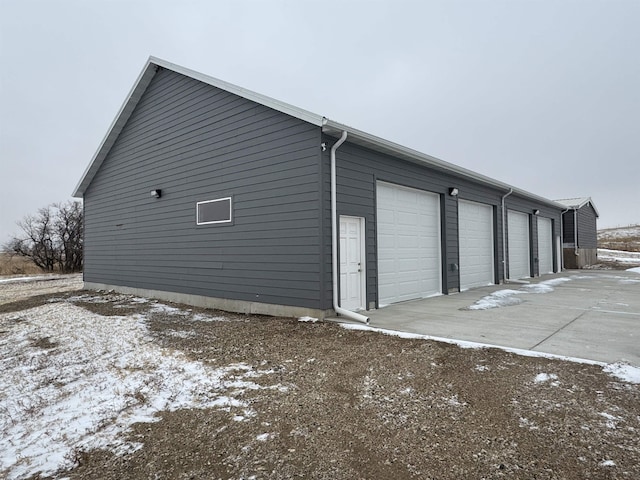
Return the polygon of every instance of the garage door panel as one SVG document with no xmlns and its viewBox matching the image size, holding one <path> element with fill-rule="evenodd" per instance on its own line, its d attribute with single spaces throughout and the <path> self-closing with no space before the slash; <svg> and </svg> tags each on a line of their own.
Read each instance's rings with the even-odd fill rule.
<svg viewBox="0 0 640 480">
<path fill-rule="evenodd" d="M 551 219 L 540 217 L 538 219 L 538 255 L 539 275 L 553 273 L 553 247 L 552 224 Z"/>
<path fill-rule="evenodd" d="M 439 198 L 436 194 L 400 186 L 378 182 L 377 187 L 377 227 L 379 283 L 379 301 L 381 305 L 430 296 L 441 292 L 440 256 Z"/>
<path fill-rule="evenodd" d="M 526 278 L 531 276 L 530 269 L 530 244 L 529 221 L 528 215 L 523 213 L 509 210 L 507 218 L 508 224 L 508 260 L 509 278 L 514 279 Z"/>
<path fill-rule="evenodd" d="M 494 258 L 493 215 L 493 206 L 460 200 L 458 206 L 459 222 L 458 226 L 459 236 L 460 262 L 460 288 L 464 290 L 475 287 L 493 284 L 495 267 Z"/>
</svg>

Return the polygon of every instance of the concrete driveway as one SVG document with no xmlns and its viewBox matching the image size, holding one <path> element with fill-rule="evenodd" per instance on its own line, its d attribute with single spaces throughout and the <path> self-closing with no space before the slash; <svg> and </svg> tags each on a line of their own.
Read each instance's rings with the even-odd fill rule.
<svg viewBox="0 0 640 480">
<path fill-rule="evenodd" d="M 528 285 L 510 284 L 479 288 L 456 294 L 396 304 L 370 312 L 370 325 L 374 327 L 536 351 L 612 363 L 622 361 L 640 367 L 640 274 L 623 271 L 605 271 L 573 270 L 532 280 Z M 469 310 L 482 305 L 489 306 L 493 304 L 505 304 L 496 308 Z"/>
</svg>

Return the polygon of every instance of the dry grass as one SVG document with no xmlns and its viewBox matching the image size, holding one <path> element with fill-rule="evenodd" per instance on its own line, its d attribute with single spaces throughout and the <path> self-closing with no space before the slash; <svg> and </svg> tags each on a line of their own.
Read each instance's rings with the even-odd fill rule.
<svg viewBox="0 0 640 480">
<path fill-rule="evenodd" d="M 619 250 L 633 252 L 640 252 L 640 236 L 631 236 L 627 237 L 624 237 L 612 239 L 600 239 L 598 242 L 598 248 L 604 248 L 614 250 Z"/>
<path fill-rule="evenodd" d="M 0 276 L 5 275 L 26 275 L 43 273 L 42 269 L 34 265 L 29 259 L 7 253 L 0 252 Z"/>
<path fill-rule="evenodd" d="M 601 230 L 598 233 L 598 247 L 607 249 L 634 252 L 640 252 L 640 225 L 631 225 L 627 227 L 613 228 Z"/>
</svg>

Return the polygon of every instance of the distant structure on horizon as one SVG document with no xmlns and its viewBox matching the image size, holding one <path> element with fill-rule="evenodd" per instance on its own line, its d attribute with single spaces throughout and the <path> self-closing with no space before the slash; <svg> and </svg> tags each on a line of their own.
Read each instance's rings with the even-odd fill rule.
<svg viewBox="0 0 640 480">
<path fill-rule="evenodd" d="M 567 208 L 562 215 L 563 255 L 563 267 L 572 269 L 590 266 L 597 263 L 597 220 L 599 214 L 590 196 L 578 198 L 560 199 L 555 201 L 563 205 Z"/>
</svg>

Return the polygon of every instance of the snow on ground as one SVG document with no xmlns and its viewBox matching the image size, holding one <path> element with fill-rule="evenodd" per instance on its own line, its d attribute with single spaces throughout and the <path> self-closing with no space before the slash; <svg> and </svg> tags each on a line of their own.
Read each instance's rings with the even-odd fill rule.
<svg viewBox="0 0 640 480">
<path fill-rule="evenodd" d="M 540 373 L 534 378 L 534 383 L 544 383 L 549 381 L 553 381 L 552 384 L 558 384 L 560 383 L 554 381 L 558 379 L 558 377 L 556 374 Z"/>
<path fill-rule="evenodd" d="M 515 305 L 522 303 L 523 301 L 518 295 L 530 293 L 537 294 L 549 293 L 553 291 L 555 286 L 571 280 L 571 278 L 562 277 L 547 280 L 537 283 L 523 285 L 519 290 L 505 289 L 496 291 L 478 300 L 468 307 L 471 310 L 485 310 L 489 309 Z"/>
<path fill-rule="evenodd" d="M 633 267 L 635 268 L 630 268 L 626 270 L 632 272 L 636 273 L 640 273 L 640 267 Z"/>
<path fill-rule="evenodd" d="M 523 356 L 554 359 L 584 364 L 603 366 L 603 371 L 621 380 L 629 383 L 640 384 L 640 367 L 636 367 L 631 365 L 621 363 L 607 364 L 603 362 L 536 351 L 481 343 L 413 333 L 377 328 L 362 324 L 348 323 L 340 323 L 341 327 L 350 330 L 372 331 L 401 338 L 427 340 L 442 342 L 456 345 L 462 348 L 470 348 L 474 349 L 489 348 L 493 348 Z"/>
<path fill-rule="evenodd" d="M 318 320 L 318 318 L 308 316 L 305 316 L 298 318 L 299 323 L 300 322 L 305 322 L 316 323 Z"/>
<path fill-rule="evenodd" d="M 636 237 L 640 236 L 640 225 L 633 225 L 635 226 L 622 227 L 607 229 L 605 229 L 598 231 L 598 239 L 602 240 L 607 239 L 616 239 L 621 238 Z"/>
<path fill-rule="evenodd" d="M 119 453 L 135 450 L 142 445 L 126 441 L 123 434 L 133 423 L 157 421 L 156 413 L 184 408 L 221 408 L 236 416 L 251 417 L 253 413 L 241 394 L 249 389 L 272 388 L 286 390 L 281 386 L 261 387 L 250 379 L 270 374 L 270 370 L 256 370 L 245 364 L 234 364 L 219 368 L 211 368 L 199 362 L 190 361 L 180 352 L 161 348 L 152 338 L 147 329 L 144 316 L 138 315 L 104 317 L 67 302 L 48 304 L 28 310 L 0 315 L 0 326 L 3 332 L 0 338 L 0 472 L 5 472 L 11 480 L 41 473 L 47 475 L 73 466 L 76 451 L 97 448 L 106 448 Z"/>
<path fill-rule="evenodd" d="M 82 274 L 73 274 L 69 275 L 42 275 L 26 277 L 22 277 L 0 278 L 0 304 L 12 302 L 33 296 L 38 295 L 62 292 L 81 289 L 83 285 L 82 280 Z"/>
<path fill-rule="evenodd" d="M 640 252 L 631 252 L 619 250 L 612 250 L 608 249 L 598 248 L 598 260 L 602 261 L 623 263 L 634 264 L 640 264 Z"/>
</svg>

